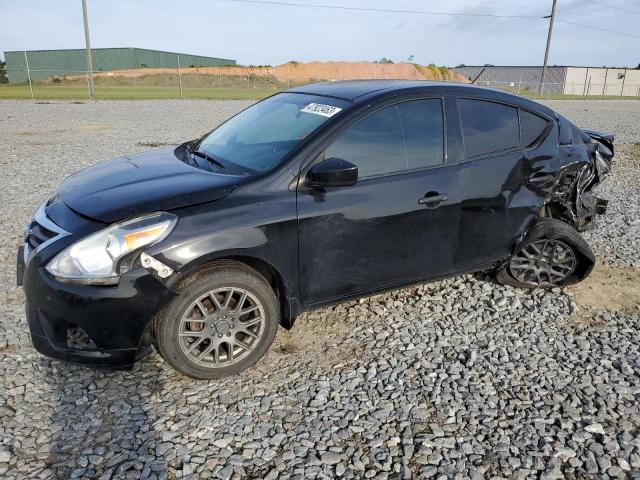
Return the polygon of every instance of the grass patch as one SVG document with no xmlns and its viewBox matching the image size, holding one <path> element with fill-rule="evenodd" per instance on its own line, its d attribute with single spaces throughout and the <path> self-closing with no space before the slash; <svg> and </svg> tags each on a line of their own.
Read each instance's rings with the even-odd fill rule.
<svg viewBox="0 0 640 480">
<path fill-rule="evenodd" d="M 182 97 L 192 99 L 249 100 L 256 100 L 264 98 L 287 88 L 287 85 L 279 85 L 269 81 L 257 82 L 248 81 L 246 87 L 240 83 L 228 81 L 223 77 L 222 87 L 218 86 L 205 84 L 206 78 L 200 79 L 200 85 L 192 79 L 187 78 L 183 84 Z M 136 85 L 128 84 L 116 85 L 101 81 L 95 84 L 95 94 L 97 99 L 111 100 L 116 99 L 132 100 L 139 99 L 177 99 L 181 98 L 179 86 L 153 85 Z M 84 100 L 88 99 L 88 92 L 86 84 L 80 82 L 71 84 L 47 82 L 33 84 L 34 100 Z M 31 99 L 29 86 L 25 84 L 13 85 L 0 85 L 0 99 Z M 546 94 L 540 95 L 526 91 L 521 91 L 519 95 L 534 100 L 581 100 L 586 98 L 582 95 Z M 640 100 L 640 97 L 603 95 L 605 96 L 587 96 L 587 100 L 605 100 L 609 99 Z"/>
<path fill-rule="evenodd" d="M 180 91 L 179 87 L 147 86 L 134 87 L 128 86 L 95 86 L 95 95 L 97 99 L 175 99 L 180 98 Z M 232 88 L 184 87 L 183 92 L 183 98 L 234 100 L 244 100 L 261 99 L 278 92 L 273 88 Z M 35 84 L 33 88 L 34 98 L 38 100 L 59 99 L 88 99 L 88 91 L 86 85 L 45 85 Z M 31 99 L 30 89 L 28 85 L 0 85 L 0 99 Z"/>
</svg>

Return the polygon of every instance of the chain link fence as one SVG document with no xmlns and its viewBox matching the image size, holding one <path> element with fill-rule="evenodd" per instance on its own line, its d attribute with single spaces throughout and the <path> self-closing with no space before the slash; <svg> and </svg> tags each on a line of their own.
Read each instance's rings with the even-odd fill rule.
<svg viewBox="0 0 640 480">
<path fill-rule="evenodd" d="M 163 98 L 236 99 L 260 99 L 286 89 L 305 84 L 333 80 L 316 78 L 300 79 L 287 78 L 273 72 L 267 67 L 253 69 L 246 67 L 209 67 L 179 68 L 156 68 L 94 72 L 95 99 L 159 99 Z M 0 99 L 4 98 L 45 100 L 50 99 L 89 99 L 89 77 L 86 71 L 23 69 L 17 70 L 7 69 L 0 73 Z M 611 85 L 592 83 L 544 83 L 541 90 L 539 83 L 480 81 L 477 85 L 498 89 L 526 97 L 542 99 L 611 98 L 640 98 L 640 84 Z M 387 78 L 382 75 L 372 78 Z"/>
<path fill-rule="evenodd" d="M 257 74 L 224 73 L 224 68 L 190 68 L 186 69 L 174 68 L 152 68 L 124 71 L 94 72 L 94 91 L 96 99 L 202 98 L 211 99 L 258 99 L 303 83 L 308 83 L 261 73 Z M 6 74 L 8 82 L 0 84 L 0 98 L 49 99 L 89 99 L 89 77 L 86 71 L 52 70 L 15 70 L 7 69 Z"/>
<path fill-rule="evenodd" d="M 529 82 L 510 82 L 488 81 L 477 81 L 476 85 L 502 90 L 519 95 L 531 98 L 552 99 L 609 98 L 640 98 L 640 84 L 628 84 L 614 85 L 603 83 L 591 83 L 590 81 L 586 83 L 546 83 L 542 84 Z"/>
</svg>

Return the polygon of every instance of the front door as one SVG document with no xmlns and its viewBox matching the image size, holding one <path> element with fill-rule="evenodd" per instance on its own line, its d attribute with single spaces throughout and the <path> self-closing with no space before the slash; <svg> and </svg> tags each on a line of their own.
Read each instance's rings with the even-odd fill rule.
<svg viewBox="0 0 640 480">
<path fill-rule="evenodd" d="M 443 101 L 438 98 L 407 101 L 385 107 L 367 115 L 352 126 L 324 151 L 324 158 L 341 158 L 359 166 L 359 180 L 354 186 L 319 189 L 301 186 L 298 192 L 298 220 L 300 280 L 303 303 L 311 305 L 452 273 L 459 220 L 459 197 L 456 193 L 454 169 L 445 163 L 445 138 L 443 124 Z"/>
</svg>

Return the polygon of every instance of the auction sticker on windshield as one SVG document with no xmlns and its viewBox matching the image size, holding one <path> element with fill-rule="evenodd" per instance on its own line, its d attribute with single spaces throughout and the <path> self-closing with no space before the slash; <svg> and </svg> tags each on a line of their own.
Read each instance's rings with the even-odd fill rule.
<svg viewBox="0 0 640 480">
<path fill-rule="evenodd" d="M 320 115 L 327 117 L 331 117 L 342 110 L 341 108 L 328 105 L 313 103 L 311 103 L 300 110 L 303 112 L 310 113 Z"/>
</svg>

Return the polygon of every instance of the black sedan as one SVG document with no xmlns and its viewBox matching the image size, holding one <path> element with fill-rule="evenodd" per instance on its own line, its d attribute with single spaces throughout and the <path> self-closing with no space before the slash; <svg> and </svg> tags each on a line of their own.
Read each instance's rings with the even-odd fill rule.
<svg viewBox="0 0 640 480">
<path fill-rule="evenodd" d="M 46 355 L 82 364 L 128 368 L 153 345 L 175 369 L 196 378 L 215 378 L 242 371 L 259 360 L 271 345 L 279 325 L 291 329 L 297 315 L 306 310 L 412 284 L 479 270 L 493 270 L 499 282 L 526 288 L 564 286 L 584 279 L 594 266 L 594 254 L 577 231 L 590 227 L 607 206 L 591 191 L 609 171 L 613 154 L 613 135 L 582 130 L 545 106 L 502 92 L 462 84 L 402 81 L 354 81 L 308 85 L 277 94 L 250 107 L 202 137 L 178 146 L 107 161 L 67 177 L 56 194 L 43 204 L 27 227 L 23 246 L 18 253 L 18 282 L 24 285 L 28 321 L 34 348 Z"/>
</svg>

